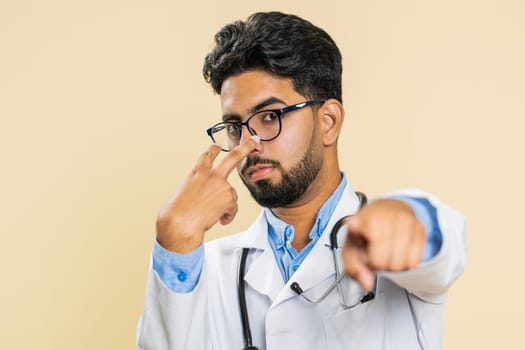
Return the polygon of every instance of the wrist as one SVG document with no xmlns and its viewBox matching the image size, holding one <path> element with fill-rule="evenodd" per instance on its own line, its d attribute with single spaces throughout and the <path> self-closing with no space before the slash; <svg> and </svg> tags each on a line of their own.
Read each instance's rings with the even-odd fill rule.
<svg viewBox="0 0 525 350">
<path fill-rule="evenodd" d="M 180 230 L 163 230 L 157 227 L 157 233 L 156 238 L 158 243 L 165 249 L 178 254 L 184 254 L 189 252 L 197 248 L 202 242 L 204 235 L 204 231 L 196 229 Z"/>
<path fill-rule="evenodd" d="M 176 238 L 168 236 L 157 234 L 156 239 L 160 246 L 169 251 L 179 254 L 185 254 L 194 250 L 199 247 L 202 243 L 202 239 L 196 239 L 195 236 L 199 237 L 203 237 L 203 235 L 193 235 L 178 237 Z"/>
</svg>

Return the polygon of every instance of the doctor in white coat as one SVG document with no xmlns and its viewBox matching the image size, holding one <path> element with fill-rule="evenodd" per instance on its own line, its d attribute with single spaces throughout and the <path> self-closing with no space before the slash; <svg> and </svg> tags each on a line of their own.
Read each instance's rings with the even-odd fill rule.
<svg viewBox="0 0 525 350">
<path fill-rule="evenodd" d="M 274 12 L 253 14 L 246 22 L 236 22 L 226 26 L 216 35 L 216 47 L 207 55 L 204 66 L 204 76 L 220 96 L 223 114 L 222 121 L 207 130 L 214 143 L 199 158 L 196 165 L 159 214 L 144 308 L 137 330 L 137 349 L 151 350 L 180 349 L 440 349 L 442 345 L 443 315 L 447 289 L 462 272 L 465 261 L 464 221 L 462 215 L 448 207 L 433 195 L 414 189 L 395 192 L 365 204 L 339 168 L 337 142 L 344 116 L 341 94 L 341 56 L 336 45 L 326 32 L 299 17 Z M 235 169 L 263 211 L 247 231 L 203 244 L 204 234 L 218 222 L 228 225 L 237 213 L 237 194 L 226 178 Z M 343 217 L 341 228 L 334 243 L 329 236 L 337 222 Z M 220 163 L 215 160 L 221 150 L 229 152 Z"/>
</svg>

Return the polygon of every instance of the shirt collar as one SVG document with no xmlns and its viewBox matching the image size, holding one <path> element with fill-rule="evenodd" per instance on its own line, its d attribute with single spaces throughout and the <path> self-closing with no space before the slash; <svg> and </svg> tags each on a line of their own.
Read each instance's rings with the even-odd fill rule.
<svg viewBox="0 0 525 350">
<path fill-rule="evenodd" d="M 336 189 L 319 210 L 314 224 L 310 232 L 309 237 L 313 239 L 320 237 L 327 225 L 338 203 L 347 184 L 347 180 L 345 175 L 342 171 L 342 180 Z M 269 240 L 270 238 L 278 249 L 282 248 L 287 241 L 291 239 L 293 240 L 293 236 L 295 231 L 293 226 L 290 225 L 281 220 L 268 208 L 264 208 L 264 213 L 268 224 Z"/>
</svg>

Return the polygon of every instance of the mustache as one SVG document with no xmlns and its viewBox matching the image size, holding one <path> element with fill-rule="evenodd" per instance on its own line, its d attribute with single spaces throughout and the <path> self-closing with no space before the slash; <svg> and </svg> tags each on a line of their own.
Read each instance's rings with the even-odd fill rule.
<svg viewBox="0 0 525 350">
<path fill-rule="evenodd" d="M 246 158 L 246 162 L 243 166 L 241 170 L 242 173 L 244 174 L 247 169 L 248 168 L 255 165 L 266 164 L 270 164 L 279 169 L 281 169 L 281 165 L 280 162 L 275 160 L 264 158 L 257 156 L 251 156 L 253 157 L 248 157 Z"/>
</svg>

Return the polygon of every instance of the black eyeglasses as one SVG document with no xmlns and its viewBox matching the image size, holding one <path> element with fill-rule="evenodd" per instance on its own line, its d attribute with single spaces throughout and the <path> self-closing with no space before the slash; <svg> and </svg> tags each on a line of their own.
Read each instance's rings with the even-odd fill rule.
<svg viewBox="0 0 525 350">
<path fill-rule="evenodd" d="M 282 124 L 281 119 L 284 114 L 309 106 L 325 102 L 325 99 L 316 99 L 285 107 L 280 109 L 262 110 L 251 115 L 245 122 L 237 121 L 227 121 L 218 123 L 206 130 L 207 134 L 211 137 L 212 141 L 220 146 L 223 151 L 229 152 L 235 147 L 239 145 L 241 139 L 243 126 L 246 126 L 250 134 L 259 136 L 261 141 L 270 141 L 276 138 L 280 135 Z"/>
</svg>

